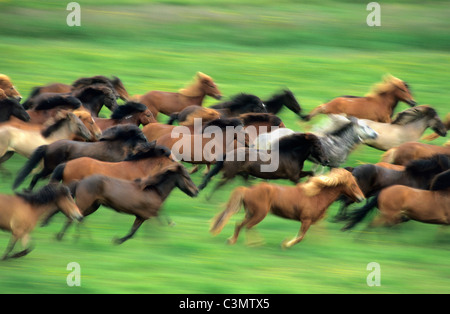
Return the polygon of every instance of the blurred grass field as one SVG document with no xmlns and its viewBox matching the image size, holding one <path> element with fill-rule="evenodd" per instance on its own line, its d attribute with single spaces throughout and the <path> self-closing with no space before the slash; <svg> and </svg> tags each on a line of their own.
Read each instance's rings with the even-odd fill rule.
<svg viewBox="0 0 450 314">
<path fill-rule="evenodd" d="M 286 86 L 295 94 L 305 112 L 334 97 L 341 95 L 363 95 L 387 72 L 410 83 L 417 102 L 432 105 L 443 118 L 449 110 L 450 54 L 449 17 L 450 9 L 445 1 L 428 1 L 425 6 L 419 1 L 382 1 L 381 27 L 367 27 L 366 22 L 366 4 L 359 1 L 260 1 L 247 0 L 207 2 L 203 0 L 132 1 L 104 0 L 94 2 L 81 1 L 81 27 L 66 26 L 66 2 L 54 1 L 0 1 L 0 72 L 9 75 L 23 96 L 27 97 L 33 87 L 54 82 L 70 83 L 80 77 L 96 75 L 119 76 L 132 96 L 154 90 L 175 91 L 189 83 L 196 72 L 201 71 L 212 76 L 225 97 L 241 92 L 251 93 L 265 99 Z M 266 243 L 259 247 L 245 247 L 243 234 L 235 247 L 224 244 L 243 212 L 231 219 L 220 235 L 213 237 L 208 232 L 210 219 L 221 209 L 232 189 L 242 183 L 237 179 L 208 202 L 205 198 L 208 188 L 193 200 L 176 189 L 164 205 L 164 212 L 177 223 L 172 228 L 157 220 L 147 221 L 133 239 L 120 246 L 112 245 L 111 238 L 124 235 L 130 228 L 134 218 L 103 208 L 87 218 L 79 232 L 73 227 L 61 243 L 54 238 L 65 219 L 59 214 L 49 227 L 35 229 L 33 236 L 35 250 L 26 257 L 0 263 L 0 293 L 280 293 L 289 294 L 312 293 L 450 293 L 449 228 L 410 222 L 394 228 L 362 232 L 364 225 L 350 233 L 341 233 L 340 226 L 327 218 L 310 229 L 302 242 L 287 251 L 280 248 L 281 241 L 296 234 L 301 224 L 269 215 L 257 228 Z M 383 152 L 361 146 L 353 152 L 345 166 L 377 162 Z M 12 174 L 1 178 L 0 193 L 11 193 L 12 179 L 26 160 L 17 155 L 3 165 Z M 292 112 L 285 109 L 280 115 L 287 127 L 300 131 L 310 130 L 316 120 L 309 123 L 299 122 Z M 381 265 L 381 287 L 368 287 L 366 265 L 375 261 Z M 81 265 L 81 287 L 68 287 L 66 281 L 69 271 L 65 268 L 72 261 Z M 10 234 L 1 233 L 0 251 L 6 247 Z M 335 203 L 329 210 L 329 218 L 338 210 Z M 196 183 L 201 183 L 201 172 L 192 176 Z M 434 144 L 442 144 L 447 140 L 440 137 Z M 208 97 L 206 106 L 217 102 Z M 400 103 L 397 112 L 408 108 Z M 106 108 L 101 114 L 110 115 Z"/>
</svg>

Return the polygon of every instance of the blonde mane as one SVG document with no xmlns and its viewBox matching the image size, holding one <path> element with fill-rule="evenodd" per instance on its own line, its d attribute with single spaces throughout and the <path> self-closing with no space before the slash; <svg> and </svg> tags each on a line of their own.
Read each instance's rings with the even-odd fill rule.
<svg viewBox="0 0 450 314">
<path fill-rule="evenodd" d="M 349 182 L 353 175 L 348 171 L 342 168 L 333 168 L 328 175 L 324 175 L 316 176 L 309 179 L 306 183 L 300 184 L 303 189 L 304 193 L 309 197 L 317 195 L 323 188 L 328 187 L 335 187 L 340 185 Z"/>
<path fill-rule="evenodd" d="M 214 84 L 214 83 L 211 77 L 201 72 L 197 72 L 193 82 L 188 86 L 184 88 L 179 90 L 179 93 L 185 96 L 191 97 L 195 97 L 200 96 L 203 94 L 201 86 L 203 81 L 208 81 L 212 83 L 210 84 Z"/>
<path fill-rule="evenodd" d="M 374 85 L 368 94 L 366 94 L 366 97 L 372 97 L 385 93 L 392 92 L 396 87 L 400 87 L 404 84 L 403 81 L 389 74 L 383 77 L 383 82 Z"/>
<path fill-rule="evenodd" d="M 448 141 L 442 145 L 445 147 L 450 147 L 450 140 Z"/>
</svg>

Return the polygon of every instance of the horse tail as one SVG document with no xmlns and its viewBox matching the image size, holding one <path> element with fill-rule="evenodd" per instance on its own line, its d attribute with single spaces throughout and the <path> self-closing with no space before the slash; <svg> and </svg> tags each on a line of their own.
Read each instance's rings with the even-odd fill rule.
<svg viewBox="0 0 450 314">
<path fill-rule="evenodd" d="M 325 104 L 322 104 L 313 109 L 310 113 L 302 118 L 305 121 L 310 121 L 312 117 L 313 117 L 319 114 L 324 113 L 324 108 L 323 108 Z"/>
<path fill-rule="evenodd" d="M 371 211 L 376 207 L 378 206 L 378 201 L 379 193 L 377 193 L 372 199 L 367 202 L 364 206 L 360 208 L 355 210 L 348 215 L 348 223 L 341 229 L 344 231 L 351 229 L 357 224 L 363 220 L 368 214 Z"/>
<path fill-rule="evenodd" d="M 170 117 L 167 123 L 169 125 L 173 125 L 173 124 L 177 119 L 178 121 L 179 116 L 179 113 L 172 113 L 170 116 Z"/>
<path fill-rule="evenodd" d="M 25 164 L 23 168 L 19 171 L 15 180 L 13 184 L 13 189 L 15 189 L 19 186 L 44 157 L 46 154 L 46 150 L 47 152 L 48 145 L 42 145 L 35 149 L 35 150 L 29 159 Z"/>
<path fill-rule="evenodd" d="M 215 235 L 219 234 L 230 218 L 233 215 L 238 212 L 241 208 L 243 204 L 243 200 L 245 195 L 245 193 L 248 188 L 244 187 L 239 187 L 234 189 L 228 202 L 225 210 L 223 211 L 215 217 L 211 225 L 210 232 Z"/>
<path fill-rule="evenodd" d="M 34 87 L 31 92 L 29 96 L 22 104 L 23 108 L 26 110 L 30 109 L 30 105 L 32 104 L 32 98 L 36 96 L 40 93 L 41 87 Z"/>
<path fill-rule="evenodd" d="M 213 167 L 205 176 L 202 182 L 198 187 L 199 191 L 204 189 L 213 176 L 217 175 L 222 169 L 224 165 L 225 160 L 225 156 L 222 160 L 217 161 Z"/>
<path fill-rule="evenodd" d="M 52 182 L 56 183 L 62 181 L 64 176 L 64 172 L 66 165 L 66 163 L 61 163 L 63 164 L 59 164 L 54 170 L 50 179 L 50 182 Z"/>
<path fill-rule="evenodd" d="M 395 159 L 395 154 L 397 149 L 395 148 L 391 148 L 382 155 L 381 162 L 385 162 L 393 164 Z"/>
<path fill-rule="evenodd" d="M 66 186 L 69 188 L 69 189 L 72 196 L 73 197 L 75 197 L 76 192 L 78 185 L 80 181 L 79 180 L 75 180 L 71 182 Z"/>
</svg>

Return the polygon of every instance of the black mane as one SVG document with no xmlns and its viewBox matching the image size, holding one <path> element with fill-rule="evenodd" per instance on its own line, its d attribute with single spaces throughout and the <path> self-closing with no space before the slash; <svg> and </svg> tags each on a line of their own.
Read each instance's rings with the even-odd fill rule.
<svg viewBox="0 0 450 314">
<path fill-rule="evenodd" d="M 133 114 L 137 112 L 143 112 L 148 109 L 147 108 L 144 104 L 136 102 L 128 102 L 125 104 L 117 107 L 117 109 L 112 113 L 111 118 L 116 120 L 120 120 L 129 115 Z"/>
<path fill-rule="evenodd" d="M 243 121 L 244 125 L 250 124 L 254 122 L 268 122 L 272 124 L 273 126 L 277 126 L 281 124 L 282 120 L 278 117 L 275 115 L 271 113 L 245 113 L 247 114 L 242 114 L 238 117 Z"/>
<path fill-rule="evenodd" d="M 220 128 L 221 129 L 226 129 L 227 126 L 237 127 L 239 126 L 243 126 L 243 124 L 241 120 L 237 118 L 220 118 L 222 119 L 218 119 L 210 121 L 204 125 L 203 130 L 208 127 L 211 126 L 215 126 Z"/>
<path fill-rule="evenodd" d="M 136 139 L 144 141 L 148 143 L 148 141 L 140 128 L 134 125 L 128 124 L 123 125 L 117 125 L 109 128 L 105 130 L 99 140 L 100 141 L 114 141 L 121 140 L 126 141 L 132 139 Z"/>
<path fill-rule="evenodd" d="M 69 112 L 68 114 L 56 121 L 51 125 L 45 129 L 41 131 L 41 135 L 45 138 L 49 137 L 52 134 L 61 128 L 66 121 L 67 121 Z"/>
<path fill-rule="evenodd" d="M 69 188 L 63 185 L 49 184 L 39 190 L 35 192 L 14 192 L 17 196 L 34 205 L 44 205 L 49 203 L 55 201 L 55 199 L 61 196 L 69 196 L 70 192 Z"/>
<path fill-rule="evenodd" d="M 435 191 L 441 190 L 445 190 L 450 188 L 450 170 L 448 170 L 441 173 L 434 177 L 432 181 L 430 186 L 430 190 Z"/>
<path fill-rule="evenodd" d="M 82 105 L 81 101 L 77 98 L 73 96 L 67 95 L 57 95 L 46 98 L 47 97 L 40 100 L 35 107 L 34 110 L 46 110 L 56 108 L 62 108 L 74 110 L 80 108 L 81 104 Z"/>
<path fill-rule="evenodd" d="M 252 106 L 250 107 L 257 106 L 262 106 L 263 104 L 262 100 L 258 97 L 254 95 L 242 93 L 236 95 L 231 98 L 231 100 L 223 102 L 222 103 L 210 106 L 209 108 L 216 109 L 228 109 L 232 111 L 238 110 L 243 107 Z"/>
<path fill-rule="evenodd" d="M 157 157 L 163 157 L 161 156 L 169 157 L 171 153 L 170 149 L 164 146 L 159 145 L 155 145 L 154 140 L 151 144 L 150 142 L 148 146 L 146 149 L 142 150 L 135 154 L 131 154 L 123 161 L 136 161 L 144 159 L 152 158 Z"/>
<path fill-rule="evenodd" d="M 450 169 L 450 157 L 443 155 L 439 154 L 427 159 L 414 160 L 408 163 L 405 168 L 406 172 L 414 176 L 418 176 L 431 175 L 439 173 Z"/>
</svg>

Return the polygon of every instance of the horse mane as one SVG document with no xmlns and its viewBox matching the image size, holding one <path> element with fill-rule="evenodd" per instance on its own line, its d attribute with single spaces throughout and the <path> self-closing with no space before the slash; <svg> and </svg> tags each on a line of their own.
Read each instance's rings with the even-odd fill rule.
<svg viewBox="0 0 450 314">
<path fill-rule="evenodd" d="M 365 95 L 367 96 L 365 97 L 371 97 L 382 94 L 386 93 L 391 92 L 397 87 L 400 86 L 405 83 L 401 80 L 389 74 L 383 77 L 383 82 L 375 84 L 371 89 L 369 93 Z"/>
<path fill-rule="evenodd" d="M 128 102 L 125 104 L 120 106 L 111 114 L 111 118 L 113 119 L 120 120 L 127 116 L 132 114 L 136 112 L 143 112 L 148 109 L 147 108 L 144 104 L 137 102 L 136 102 L 130 101 L 132 102 Z"/>
<path fill-rule="evenodd" d="M 435 176 L 432 181 L 430 185 L 430 190 L 435 191 L 442 190 L 446 190 L 450 188 L 450 170 L 447 170 Z"/>
<path fill-rule="evenodd" d="M 60 129 L 69 118 L 71 115 L 75 116 L 73 113 L 65 110 L 60 110 L 54 118 L 51 118 L 44 124 L 48 126 L 47 127 L 41 131 L 41 135 L 45 138 L 47 138 L 55 132 Z"/>
<path fill-rule="evenodd" d="M 229 126 L 235 127 L 242 126 L 243 126 L 243 124 L 241 120 L 237 118 L 220 118 L 222 119 L 217 119 L 207 122 L 204 126 L 202 130 L 202 133 L 207 127 L 211 126 L 215 126 L 223 130 L 227 129 L 225 128 Z"/>
<path fill-rule="evenodd" d="M 313 142 L 320 142 L 319 138 L 315 135 L 311 133 L 293 133 L 295 134 L 288 135 L 281 137 L 278 141 L 278 150 L 281 152 L 285 152 L 290 153 L 296 150 L 297 149 L 304 149 L 304 144 L 309 141 L 312 145 Z"/>
<path fill-rule="evenodd" d="M 199 108 L 198 109 L 191 113 L 187 115 L 186 119 L 178 124 L 186 126 L 194 125 L 194 119 L 199 118 L 203 119 L 207 117 L 207 121 L 211 121 L 218 119 L 220 119 L 220 113 L 216 110 L 211 108 L 201 107 L 195 106 Z M 215 119 L 211 120 L 211 118 Z"/>
<path fill-rule="evenodd" d="M 79 98 L 82 102 L 85 101 L 89 100 L 89 97 L 96 96 L 100 94 L 106 95 L 112 98 L 116 98 L 116 94 L 113 87 L 108 86 L 108 84 L 94 84 L 92 85 L 88 85 L 76 90 L 72 93 L 75 97 Z"/>
<path fill-rule="evenodd" d="M 426 116 L 432 117 L 436 115 L 438 115 L 437 114 L 436 110 L 435 110 L 429 106 L 425 105 L 420 105 L 422 106 L 418 106 L 407 109 L 397 114 L 396 118 L 390 123 L 392 124 L 401 125 L 405 125 Z"/>
<path fill-rule="evenodd" d="M 311 178 L 305 183 L 301 183 L 299 184 L 303 189 L 306 195 L 311 197 L 316 195 L 325 187 L 335 187 L 345 183 L 349 182 L 351 177 L 353 177 L 351 173 L 345 169 L 341 168 L 333 168 L 328 175 L 324 175 L 316 176 Z"/>
<path fill-rule="evenodd" d="M 279 126 L 282 122 L 282 120 L 277 116 L 273 114 L 269 113 L 247 113 L 239 115 L 239 117 L 242 121 L 244 125 L 247 125 L 252 123 L 263 122 L 267 122 L 271 124 L 273 126 Z"/>
<path fill-rule="evenodd" d="M 185 96 L 192 97 L 200 96 L 202 93 L 201 94 L 201 89 L 200 87 L 202 83 L 202 81 L 206 81 L 211 84 L 214 84 L 213 79 L 209 76 L 201 72 L 197 72 L 194 78 L 194 81 L 188 86 L 179 90 L 179 93 Z"/>
<path fill-rule="evenodd" d="M 68 196 L 70 195 L 70 191 L 68 187 L 63 185 L 57 184 L 59 185 L 53 184 L 49 184 L 34 192 L 15 192 L 15 195 L 34 205 L 44 205 L 54 201 L 54 200 L 61 195 Z"/>
<path fill-rule="evenodd" d="M 442 154 L 438 154 L 426 159 L 413 160 L 408 163 L 405 168 L 405 172 L 409 173 L 411 175 L 419 177 L 423 176 L 427 174 L 435 172 L 437 170 L 445 170 L 450 169 L 450 157 Z"/>
<path fill-rule="evenodd" d="M 216 105 L 210 106 L 210 108 L 217 109 L 228 109 L 232 111 L 236 110 L 250 104 L 257 105 L 262 104 L 262 102 L 260 98 L 251 94 L 241 93 L 231 97 L 230 101 L 226 101 Z"/>
<path fill-rule="evenodd" d="M 72 109 L 74 110 L 80 108 L 82 104 L 80 100 L 76 97 L 68 95 L 56 95 L 42 100 L 35 106 L 34 110 L 45 110 L 52 109 L 58 107 L 63 107 L 68 109 Z"/>
<path fill-rule="evenodd" d="M 112 89 L 114 88 L 113 83 L 110 79 L 105 76 L 92 76 L 94 77 L 80 78 L 78 79 L 72 83 L 73 90 L 74 89 L 80 89 L 93 85 L 97 84 L 106 85 L 110 88 Z"/>
<path fill-rule="evenodd" d="M 138 137 L 144 139 L 146 139 L 141 129 L 137 126 L 130 124 L 119 125 L 113 126 L 105 130 L 102 135 L 99 139 L 99 141 L 111 141 L 122 140 L 126 141 Z"/>
<path fill-rule="evenodd" d="M 155 145 L 156 141 L 152 141 L 154 142 L 149 143 L 148 147 L 145 149 L 138 152 L 134 154 L 130 154 L 124 161 L 136 161 L 149 158 L 165 156 L 165 157 L 169 157 L 171 153 L 170 149 L 164 146 L 159 145 Z"/>
<path fill-rule="evenodd" d="M 135 180 L 136 183 L 139 184 L 142 190 L 146 190 L 153 189 L 161 196 L 164 194 L 159 187 L 160 184 L 169 178 L 168 174 L 179 172 L 189 176 L 189 175 L 184 166 L 178 163 L 175 163 L 168 166 L 162 171 L 156 175 L 145 178 Z"/>
</svg>

